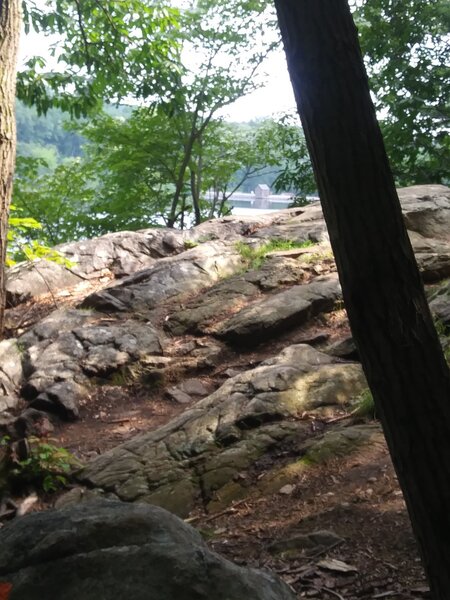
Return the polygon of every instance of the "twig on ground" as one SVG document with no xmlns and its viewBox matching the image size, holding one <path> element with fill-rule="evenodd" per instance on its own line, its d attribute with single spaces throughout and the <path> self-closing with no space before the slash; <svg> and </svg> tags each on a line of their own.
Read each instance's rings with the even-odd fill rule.
<svg viewBox="0 0 450 600">
<path fill-rule="evenodd" d="M 241 505 L 245 503 L 249 499 L 244 499 L 237 502 L 228 508 L 222 511 L 209 516 L 204 519 L 201 515 L 188 518 L 184 520 L 187 523 L 192 523 L 201 520 L 208 522 L 225 515 L 235 512 L 236 508 Z"/>
</svg>

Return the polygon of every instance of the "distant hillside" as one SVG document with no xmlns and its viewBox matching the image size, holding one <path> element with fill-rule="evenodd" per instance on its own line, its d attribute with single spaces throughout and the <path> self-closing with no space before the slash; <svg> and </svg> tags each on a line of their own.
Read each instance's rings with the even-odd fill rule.
<svg viewBox="0 0 450 600">
<path fill-rule="evenodd" d="M 79 133 L 69 130 L 70 116 L 57 109 L 50 109 L 46 115 L 38 115 L 35 108 L 29 107 L 18 101 L 16 105 L 16 109 L 18 144 L 18 155 L 23 156 L 30 156 L 34 158 L 43 158 L 48 164 L 50 168 L 54 168 L 66 158 L 82 156 L 84 139 Z M 132 108 L 128 106 L 107 106 L 107 112 L 115 115 L 130 116 Z"/>
</svg>

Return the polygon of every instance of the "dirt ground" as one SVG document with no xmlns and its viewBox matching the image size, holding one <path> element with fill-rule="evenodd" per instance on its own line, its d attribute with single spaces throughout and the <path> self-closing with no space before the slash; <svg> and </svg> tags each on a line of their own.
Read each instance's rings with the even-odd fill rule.
<svg viewBox="0 0 450 600">
<path fill-rule="evenodd" d="M 187 521 L 200 530 L 212 548 L 235 562 L 275 571 L 293 588 L 299 598 L 335 599 L 344 600 L 385 599 L 410 600 L 430 597 L 423 573 L 403 500 L 385 443 L 378 443 L 363 448 L 344 459 L 336 459 L 320 467 L 312 468 L 292 483 L 287 491 L 238 502 L 217 514 L 193 513 Z M 95 457 L 141 432 L 148 431 L 165 423 L 186 408 L 165 396 L 163 389 L 151 390 L 135 384 L 113 385 L 110 381 L 96 386 L 87 402 L 81 408 L 79 421 L 57 425 L 49 435 L 54 443 L 70 450 L 82 461 Z M 215 389 L 223 382 L 225 369 L 253 366 L 282 349 L 287 344 L 305 342 L 324 335 L 331 341 L 342 339 L 349 332 L 344 310 L 314 320 L 306 327 L 251 352 L 238 354 L 230 352 L 226 362 L 208 372 L 191 373 Z M 343 539 L 327 551 L 311 553 L 303 550 L 276 553 L 270 548 L 273 544 L 300 534 L 326 530 Z M 7 321 L 11 334 L 25 329 L 54 308 L 54 298 L 48 298 L 41 303 L 31 306 L 24 305 L 9 312 Z M 47 496 L 39 499 L 32 510 L 40 510 L 53 504 L 55 497 Z M 78 295 L 56 298 L 59 307 L 75 304 Z M 280 459 L 275 454 L 262 465 L 259 475 Z M 79 295 L 87 294 L 84 288 Z"/>
</svg>

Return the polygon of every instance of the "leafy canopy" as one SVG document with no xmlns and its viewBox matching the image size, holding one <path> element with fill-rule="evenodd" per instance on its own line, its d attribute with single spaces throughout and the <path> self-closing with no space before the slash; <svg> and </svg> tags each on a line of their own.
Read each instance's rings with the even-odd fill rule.
<svg viewBox="0 0 450 600">
<path fill-rule="evenodd" d="M 51 57 L 59 63 L 60 69 L 50 68 L 48 59 L 36 56 L 29 59 L 24 70 L 18 73 L 17 92 L 19 99 L 29 105 L 34 105 L 41 114 L 54 105 L 77 117 L 91 113 L 100 107 L 103 100 L 118 101 L 125 97 L 146 98 L 172 87 L 172 81 L 177 72 L 179 57 L 179 45 L 177 41 L 177 32 L 179 24 L 179 10 L 163 2 L 146 0 L 47 0 L 39 3 L 34 0 L 25 0 L 22 5 L 26 32 L 32 29 L 47 36 L 56 34 L 58 40 L 51 45 Z"/>
</svg>

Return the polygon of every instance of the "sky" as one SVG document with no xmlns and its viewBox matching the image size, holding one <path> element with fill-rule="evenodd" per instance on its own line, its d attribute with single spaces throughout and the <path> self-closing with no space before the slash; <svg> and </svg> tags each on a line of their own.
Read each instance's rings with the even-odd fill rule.
<svg viewBox="0 0 450 600">
<path fill-rule="evenodd" d="M 254 119 L 294 110 L 295 102 L 284 53 L 284 49 L 280 48 L 268 59 L 264 65 L 264 70 L 267 74 L 266 83 L 264 87 L 257 90 L 253 93 L 240 99 L 230 107 L 228 107 L 224 110 L 223 115 L 227 120 L 236 121 L 249 121 Z"/>
<path fill-rule="evenodd" d="M 295 102 L 285 60 L 284 50 L 281 46 L 278 50 L 274 51 L 264 64 L 264 70 L 267 74 L 265 86 L 242 98 L 232 105 L 225 108 L 221 114 L 226 120 L 237 122 L 245 122 L 290 111 L 295 107 Z M 53 39 L 32 32 L 28 35 L 22 35 L 19 51 L 19 64 L 23 64 L 27 57 L 38 55 L 48 57 L 48 48 Z"/>
</svg>

